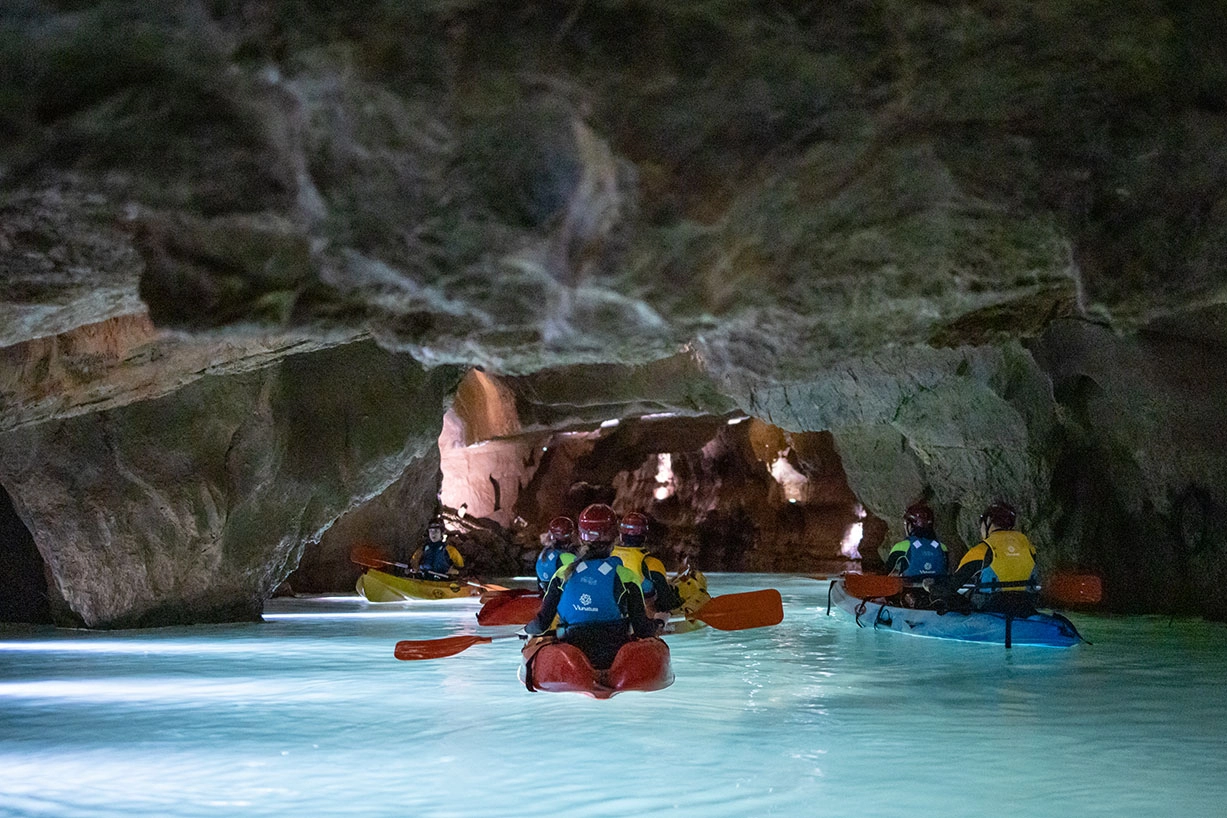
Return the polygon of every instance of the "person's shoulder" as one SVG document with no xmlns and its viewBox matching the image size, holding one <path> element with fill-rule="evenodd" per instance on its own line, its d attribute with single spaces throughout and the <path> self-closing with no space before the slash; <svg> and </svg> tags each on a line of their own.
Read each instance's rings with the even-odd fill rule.
<svg viewBox="0 0 1227 818">
<path fill-rule="evenodd" d="M 624 582 L 628 582 L 634 584 L 638 584 L 639 580 L 635 573 L 630 569 L 623 565 L 618 565 L 616 568 L 616 574 Z"/>
<path fill-rule="evenodd" d="M 890 551 L 896 551 L 905 550 L 911 547 L 911 542 L 909 539 L 905 539 L 895 543 L 892 547 Z"/>
<path fill-rule="evenodd" d="M 974 560 L 983 560 L 986 555 L 988 550 L 988 546 L 986 542 L 982 540 L 970 548 L 962 558 L 961 565 Z"/>
</svg>

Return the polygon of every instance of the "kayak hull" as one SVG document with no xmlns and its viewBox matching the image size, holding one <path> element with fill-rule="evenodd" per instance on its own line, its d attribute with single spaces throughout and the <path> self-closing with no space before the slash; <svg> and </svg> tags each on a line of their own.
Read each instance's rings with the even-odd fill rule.
<svg viewBox="0 0 1227 818">
<path fill-rule="evenodd" d="M 452 581 L 437 581 L 400 577 L 373 569 L 370 569 L 357 579 L 356 591 L 370 602 L 401 602 L 420 599 L 433 600 L 471 597 L 480 595 L 482 589 L 472 587 L 462 582 Z"/>
<path fill-rule="evenodd" d="M 1040 613 L 1025 617 L 1008 617 L 1002 613 L 984 612 L 961 613 L 914 609 L 885 604 L 881 599 L 863 602 L 847 592 L 842 577 L 831 582 L 828 612 L 837 608 L 855 619 L 860 626 L 923 637 L 1005 645 L 1008 626 L 1011 645 L 1068 648 L 1084 641 L 1072 623 L 1062 616 Z"/>
<path fill-rule="evenodd" d="M 625 691 L 654 691 L 666 688 L 674 682 L 668 647 L 661 639 L 655 637 L 631 641 L 620 649 L 611 667 L 604 671 L 595 670 L 581 649 L 567 643 L 552 641 L 541 644 L 529 643 L 522 651 L 525 660 L 520 665 L 519 678 L 529 689 L 550 692 L 573 692 L 604 700 Z"/>
</svg>

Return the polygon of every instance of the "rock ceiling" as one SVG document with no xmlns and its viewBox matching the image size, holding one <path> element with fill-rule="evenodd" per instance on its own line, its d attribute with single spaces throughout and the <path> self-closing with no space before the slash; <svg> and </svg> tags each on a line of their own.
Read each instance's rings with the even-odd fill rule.
<svg viewBox="0 0 1227 818">
<path fill-rule="evenodd" d="M 464 0 L 356 6 L 250 0 L 61 3 L 21 0 L 0 16 L 0 427 L 5 461 L 0 476 L 48 559 L 20 447 L 62 440 L 50 431 L 141 406 L 227 390 L 252 412 L 275 405 L 284 360 L 337 353 L 312 374 L 346 383 L 348 354 L 373 370 L 440 372 L 397 376 L 426 390 L 433 413 L 468 366 L 505 378 L 527 428 L 668 410 L 697 415 L 741 411 L 793 431 L 833 431 L 853 488 L 881 517 L 893 519 L 909 498 L 927 493 L 965 530 L 985 498 L 1014 495 L 1044 534 L 1086 544 L 1094 524 L 1055 476 L 1079 452 L 1078 486 L 1112 475 L 1110 504 L 1149 532 L 1176 524 L 1174 504 L 1191 485 L 1206 494 L 1199 521 L 1227 506 L 1217 427 L 1169 432 L 1184 408 L 1215 418 L 1225 398 L 1188 374 L 1223 350 L 1227 229 L 1227 21 L 1216 7 L 1173 9 L 1149 3 L 762 3 L 719 0 L 504 4 Z M 297 515 L 271 563 L 294 562 L 292 540 L 331 519 L 321 510 L 374 494 L 392 478 L 357 459 L 320 508 Z M 244 586 L 257 599 L 278 572 L 263 565 Z M 421 455 L 419 443 L 380 448 Z M 370 363 L 372 339 L 390 360 Z"/>
</svg>

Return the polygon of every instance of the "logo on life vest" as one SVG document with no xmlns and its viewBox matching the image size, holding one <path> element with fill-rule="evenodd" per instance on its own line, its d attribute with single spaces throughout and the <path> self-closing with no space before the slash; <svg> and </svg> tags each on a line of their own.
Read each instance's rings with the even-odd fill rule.
<svg viewBox="0 0 1227 818">
<path fill-rule="evenodd" d="M 585 593 L 580 596 L 580 600 L 581 605 L 587 606 L 591 604 L 592 600 L 591 596 Z"/>
</svg>

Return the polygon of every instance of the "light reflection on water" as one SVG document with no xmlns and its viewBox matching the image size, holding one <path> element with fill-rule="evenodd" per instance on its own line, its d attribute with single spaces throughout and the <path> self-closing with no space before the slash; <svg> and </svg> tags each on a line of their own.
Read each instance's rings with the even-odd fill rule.
<svg viewBox="0 0 1227 818">
<path fill-rule="evenodd" d="M 797 576 L 711 575 L 716 594 L 776 586 L 785 597 L 786 619 L 780 627 L 739 632 L 704 631 L 670 637 L 677 682 L 664 692 L 622 695 L 603 703 L 575 695 L 529 693 L 516 681 L 517 640 L 496 641 L 437 661 L 400 662 L 391 657 L 394 641 L 476 632 L 474 599 L 372 607 L 355 598 L 273 601 L 265 623 L 101 633 L 18 627 L 0 628 L 0 816 L 467 816 L 631 816 L 648 812 L 695 816 L 981 816 L 1133 816 L 1221 814 L 1227 791 L 1227 722 L 1221 714 L 1221 685 L 1227 671 L 1227 626 L 1151 617 L 1074 616 L 1092 645 L 1063 650 L 958 644 L 859 629 L 847 617 L 825 617 L 826 584 Z"/>
</svg>

